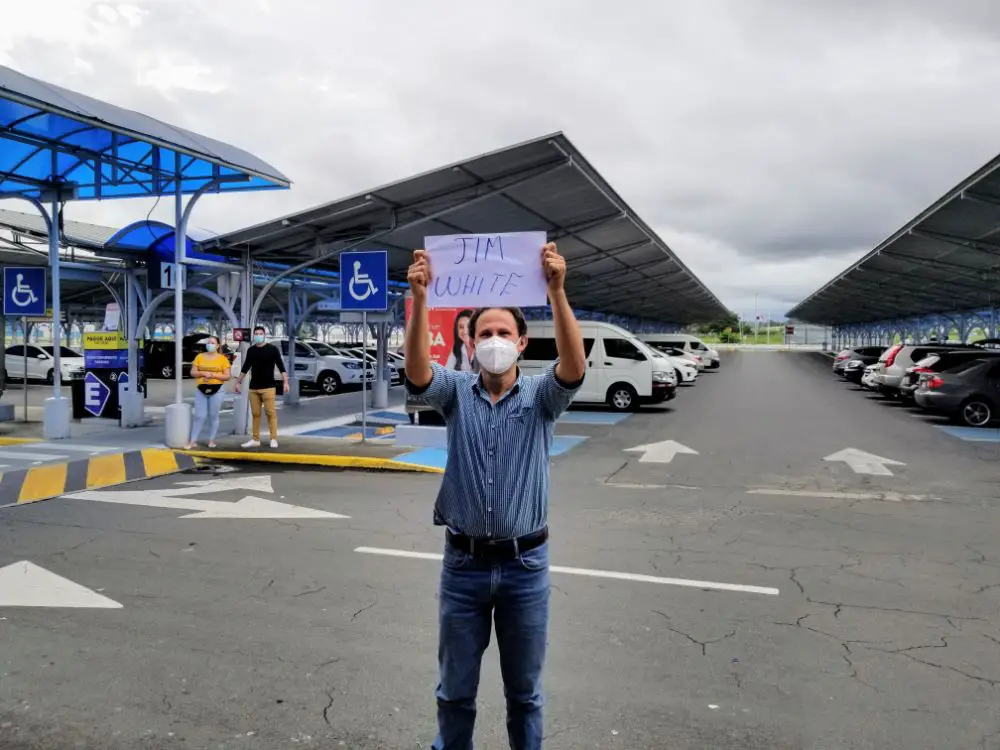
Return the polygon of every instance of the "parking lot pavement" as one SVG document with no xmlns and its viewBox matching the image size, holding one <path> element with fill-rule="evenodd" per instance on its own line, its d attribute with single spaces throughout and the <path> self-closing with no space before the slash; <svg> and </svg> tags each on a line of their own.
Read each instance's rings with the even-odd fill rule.
<svg viewBox="0 0 1000 750">
<path fill-rule="evenodd" d="M 801 354 L 733 355 L 671 404 L 606 425 L 572 425 L 589 439 L 553 460 L 551 509 L 553 589 L 547 673 L 546 748 L 995 748 L 1000 737 L 1000 553 L 996 552 L 997 501 L 982 494 L 991 465 L 979 446 L 943 439 L 927 426 L 835 386 Z M 433 736 L 439 530 L 431 526 L 431 506 L 439 477 L 322 471 L 243 470 L 214 476 L 188 475 L 0 512 L 0 622 L 8 647 L 0 653 L 0 747 L 16 750 L 88 747 L 270 748 L 275 747 L 424 748 Z M 503 749 L 502 695 L 495 646 L 484 660 L 477 748 Z M 844 461 L 823 458 L 849 448 L 896 460 L 885 474 L 858 474 Z M 869 460 L 846 454 L 862 471 L 878 471 Z"/>
</svg>

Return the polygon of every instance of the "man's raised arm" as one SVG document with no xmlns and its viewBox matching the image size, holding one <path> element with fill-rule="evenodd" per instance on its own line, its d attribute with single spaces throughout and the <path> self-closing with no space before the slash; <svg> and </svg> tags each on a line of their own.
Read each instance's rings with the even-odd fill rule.
<svg viewBox="0 0 1000 750">
<path fill-rule="evenodd" d="M 564 385 L 575 384 L 582 380 L 586 372 L 586 354 L 580 329 L 565 292 L 564 285 L 566 270 L 566 260 L 558 253 L 555 243 L 547 243 L 543 249 L 542 261 L 548 286 L 548 295 L 551 304 L 557 351 L 559 360 L 554 373 Z"/>
<path fill-rule="evenodd" d="M 405 374 L 408 381 L 417 389 L 424 389 L 430 384 L 433 375 L 430 362 L 430 352 L 428 336 L 427 287 L 431 280 L 430 264 L 425 250 L 415 250 L 414 261 L 408 269 L 408 280 L 412 293 L 412 301 L 410 319 L 406 330 L 404 342 Z"/>
</svg>

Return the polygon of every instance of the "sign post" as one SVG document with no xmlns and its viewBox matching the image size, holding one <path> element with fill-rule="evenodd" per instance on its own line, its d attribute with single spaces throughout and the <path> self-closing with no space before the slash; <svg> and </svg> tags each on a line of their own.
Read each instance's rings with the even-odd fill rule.
<svg viewBox="0 0 1000 750">
<path fill-rule="evenodd" d="M 24 422 L 28 423 L 28 356 L 27 352 L 28 348 L 28 320 L 25 315 L 22 319 L 22 329 L 24 342 L 23 349 L 23 393 L 24 415 Z"/>
<path fill-rule="evenodd" d="M 388 270 L 387 251 L 361 251 L 340 253 L 340 285 L 341 311 L 362 313 L 363 338 L 362 379 L 363 402 L 362 407 L 362 442 L 366 442 L 368 384 L 367 371 L 367 336 L 368 332 L 367 319 L 367 312 L 386 312 L 388 308 Z M 381 379 L 381 373 L 376 372 L 375 377 Z M 379 379 L 378 387 L 382 387 L 382 383 Z"/>
</svg>

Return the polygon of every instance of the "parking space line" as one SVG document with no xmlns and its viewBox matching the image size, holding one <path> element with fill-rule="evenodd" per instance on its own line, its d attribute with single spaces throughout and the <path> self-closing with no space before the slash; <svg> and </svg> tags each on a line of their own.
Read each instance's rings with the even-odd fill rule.
<svg viewBox="0 0 1000 750">
<path fill-rule="evenodd" d="M 778 596 L 780 592 L 777 588 L 666 577 L 611 571 L 559 566 L 550 566 L 550 572 L 571 575 L 667 585 L 704 589 Z M 355 552 L 366 554 L 439 561 L 443 559 L 443 555 L 439 553 L 425 553 L 406 550 L 398 550 L 368 547 L 358 547 Z"/>
<path fill-rule="evenodd" d="M 822 498 L 823 499 L 854 500 L 876 500 L 897 502 L 908 501 L 919 501 L 926 500 L 928 496 L 920 495 L 907 495 L 895 492 L 869 493 L 864 493 L 833 491 L 803 490 L 796 490 L 776 488 L 758 488 L 747 490 L 746 494 L 761 495 Z"/>
<path fill-rule="evenodd" d="M 20 460 L 25 460 L 35 462 L 40 462 L 44 460 L 65 460 L 69 456 L 62 454 L 55 454 L 38 451 L 32 452 L 0 450 L 0 458 L 6 458 Z"/>
</svg>

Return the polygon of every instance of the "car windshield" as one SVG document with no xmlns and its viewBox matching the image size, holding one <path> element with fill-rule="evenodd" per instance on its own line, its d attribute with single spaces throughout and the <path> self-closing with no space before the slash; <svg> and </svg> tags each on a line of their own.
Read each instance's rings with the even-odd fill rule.
<svg viewBox="0 0 1000 750">
<path fill-rule="evenodd" d="M 75 351 L 67 347 L 60 347 L 60 357 L 67 358 L 80 358 L 82 355 Z M 54 357 L 55 347 L 50 345 L 41 347 L 45 352 Z"/>
<path fill-rule="evenodd" d="M 327 344 L 321 342 L 309 341 L 309 346 L 313 348 L 316 352 L 322 356 L 340 356 L 338 352 L 334 348 Z"/>
</svg>

